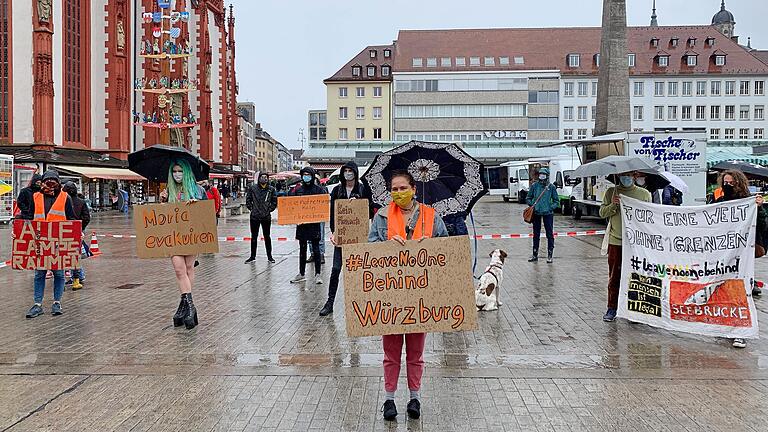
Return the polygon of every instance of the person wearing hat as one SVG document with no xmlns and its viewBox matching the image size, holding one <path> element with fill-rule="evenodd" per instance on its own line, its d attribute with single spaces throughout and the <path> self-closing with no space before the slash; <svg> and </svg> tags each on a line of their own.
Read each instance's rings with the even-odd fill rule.
<svg viewBox="0 0 768 432">
<path fill-rule="evenodd" d="M 16 204 L 16 208 L 14 211 L 14 217 L 19 218 L 22 213 L 28 212 L 32 213 L 33 201 L 33 197 L 34 193 L 39 192 L 42 184 L 42 175 L 35 173 L 32 177 L 27 187 L 21 189 L 17 197 Z"/>
<path fill-rule="evenodd" d="M 72 200 L 66 192 L 62 190 L 59 175 L 55 170 L 48 170 L 43 174 L 41 187 L 41 191 L 33 193 L 33 205 L 19 215 L 21 220 L 54 221 L 77 220 L 74 210 Z M 34 318 L 44 313 L 42 305 L 46 281 L 47 270 L 35 270 L 34 285 L 34 304 L 26 314 L 26 318 Z M 65 283 L 64 270 L 53 270 L 54 282 L 54 301 L 51 308 L 51 313 L 55 316 L 63 314 L 61 303 Z"/>
<path fill-rule="evenodd" d="M 68 181 L 62 188 L 63 191 L 67 193 L 72 201 L 73 208 L 76 219 L 81 221 L 82 232 L 85 233 L 86 228 L 90 222 L 90 212 L 84 200 L 78 196 L 77 186 L 74 182 Z M 81 263 L 81 267 L 72 271 L 72 280 L 66 283 L 72 285 L 72 290 L 78 290 L 84 288 L 81 282 L 85 281 L 85 272 Z"/>
<path fill-rule="evenodd" d="M 533 251 L 531 256 L 528 261 L 533 262 L 538 261 L 538 256 L 542 223 L 543 222 L 547 237 L 547 262 L 551 264 L 553 260 L 554 240 L 553 224 L 554 218 L 554 210 L 560 207 L 560 201 L 557 189 L 549 180 L 549 169 L 545 167 L 539 169 L 538 176 L 538 180 L 531 185 L 526 198 L 527 204 L 534 207 L 533 230 Z"/>
<path fill-rule="evenodd" d="M 299 273 L 289 282 L 294 283 L 306 282 L 305 271 L 307 260 L 307 245 L 311 243 L 315 267 L 315 283 L 319 285 L 323 283 L 321 272 L 321 255 L 320 251 L 321 225 L 320 223 L 297 224 L 296 231 L 296 238 L 299 242 Z M 290 195 L 295 196 L 320 195 L 327 194 L 326 190 L 318 185 L 315 181 L 315 170 L 311 167 L 305 167 L 300 170 L 301 180 L 300 185 Z"/>
</svg>

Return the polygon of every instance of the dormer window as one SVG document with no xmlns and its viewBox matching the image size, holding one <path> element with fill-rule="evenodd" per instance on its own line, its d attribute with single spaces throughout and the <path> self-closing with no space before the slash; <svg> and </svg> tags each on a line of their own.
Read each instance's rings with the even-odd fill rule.
<svg viewBox="0 0 768 432">
<path fill-rule="evenodd" d="M 652 39 L 651 37 L 650 43 L 652 47 L 658 47 L 659 43 L 659 39 L 655 37 L 653 37 Z"/>
<path fill-rule="evenodd" d="M 387 77 L 390 75 L 391 71 L 391 67 L 388 65 L 384 65 L 382 66 L 381 67 L 381 73 L 382 77 Z"/>
<path fill-rule="evenodd" d="M 707 37 L 705 41 L 705 44 L 710 47 L 714 46 L 715 42 L 715 38 L 713 37 Z"/>
<path fill-rule="evenodd" d="M 594 60 L 594 63 L 596 67 L 599 67 L 600 65 L 600 54 L 598 53 L 593 56 Z"/>
<path fill-rule="evenodd" d="M 694 47 L 696 42 L 696 38 L 692 37 L 688 39 L 688 46 L 690 47 Z"/>
<path fill-rule="evenodd" d="M 373 65 L 368 65 L 367 68 L 367 76 L 370 77 L 374 77 L 376 73 L 376 67 Z"/>
<path fill-rule="evenodd" d="M 572 68 L 576 68 L 580 66 L 580 55 L 578 54 L 570 54 L 567 56 L 568 66 Z"/>
<path fill-rule="evenodd" d="M 635 67 L 636 63 L 636 55 L 634 54 L 628 54 L 628 67 L 632 68 Z"/>
<path fill-rule="evenodd" d="M 669 56 L 667 55 L 659 55 L 657 58 L 658 63 L 659 67 L 668 67 L 669 63 Z"/>
<path fill-rule="evenodd" d="M 685 56 L 687 66 L 691 67 L 695 67 L 697 64 L 697 55 L 695 54 L 690 53 Z"/>
<path fill-rule="evenodd" d="M 674 48 L 678 46 L 679 38 L 675 37 L 672 37 L 670 40 L 670 46 Z"/>
<path fill-rule="evenodd" d="M 412 67 L 417 68 L 415 67 L 419 67 L 419 68 L 423 66 L 423 59 L 421 58 L 413 58 L 412 61 Z"/>
<path fill-rule="evenodd" d="M 437 67 L 437 58 L 427 58 L 427 67 Z"/>
<path fill-rule="evenodd" d="M 726 63 L 726 56 L 724 55 L 716 55 L 715 58 L 715 65 L 718 66 L 724 66 Z"/>
<path fill-rule="evenodd" d="M 389 49 L 385 49 L 383 52 L 384 59 L 385 58 L 390 58 L 391 56 L 391 50 Z"/>
<path fill-rule="evenodd" d="M 371 59 L 375 59 L 377 56 L 377 51 L 375 50 L 369 50 L 369 54 Z"/>
<path fill-rule="evenodd" d="M 361 76 L 362 68 L 360 67 L 362 66 L 356 65 L 352 67 L 352 74 L 354 77 L 358 77 Z"/>
</svg>

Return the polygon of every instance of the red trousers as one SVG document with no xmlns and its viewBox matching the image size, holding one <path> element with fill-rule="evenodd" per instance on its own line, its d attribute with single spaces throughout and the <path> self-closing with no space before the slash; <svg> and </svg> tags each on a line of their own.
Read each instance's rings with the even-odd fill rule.
<svg viewBox="0 0 768 432">
<path fill-rule="evenodd" d="M 407 377 L 409 390 L 419 391 L 424 368 L 423 354 L 426 338 L 426 333 L 404 334 L 387 335 L 383 336 L 384 359 L 383 364 L 385 387 L 385 391 L 390 392 L 396 392 L 400 372 L 403 343 L 405 340 L 406 350 Z"/>
<path fill-rule="evenodd" d="M 622 246 L 616 245 L 608 245 L 608 263 L 609 269 L 608 292 L 608 303 L 607 307 L 611 309 L 617 309 L 618 305 L 618 300 L 620 288 L 622 265 Z"/>
</svg>

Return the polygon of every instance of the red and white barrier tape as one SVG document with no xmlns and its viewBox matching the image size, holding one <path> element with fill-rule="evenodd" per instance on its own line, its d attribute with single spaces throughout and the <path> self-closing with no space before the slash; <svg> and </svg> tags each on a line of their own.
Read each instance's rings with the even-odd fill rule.
<svg viewBox="0 0 768 432">
<path fill-rule="evenodd" d="M 3 261 L 5 262 L 0 262 L 0 269 L 5 267 L 9 266 L 11 262 L 9 261 Z"/>
</svg>

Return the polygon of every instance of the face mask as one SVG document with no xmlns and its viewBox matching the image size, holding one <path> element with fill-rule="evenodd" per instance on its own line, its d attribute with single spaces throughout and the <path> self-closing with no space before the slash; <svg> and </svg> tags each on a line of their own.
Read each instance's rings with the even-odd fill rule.
<svg viewBox="0 0 768 432">
<path fill-rule="evenodd" d="M 31 185 L 32 191 L 36 192 L 41 190 L 41 183 L 37 182 L 36 182 Z"/>
<path fill-rule="evenodd" d="M 646 184 L 646 180 L 645 177 L 640 177 L 636 179 L 635 182 L 637 185 L 642 187 L 643 186 Z"/>
<path fill-rule="evenodd" d="M 723 184 L 722 188 L 724 195 L 729 197 L 733 196 L 734 192 L 734 188 L 733 185 L 729 184 Z"/>
<path fill-rule="evenodd" d="M 619 178 L 621 185 L 625 187 L 629 187 L 632 186 L 633 182 L 633 178 L 630 176 L 619 176 Z"/>
<path fill-rule="evenodd" d="M 539 178 L 540 181 L 546 181 L 548 178 L 549 177 L 545 174 L 539 174 L 538 178 Z"/>
<path fill-rule="evenodd" d="M 52 182 L 46 182 L 42 184 L 41 188 L 41 192 L 44 194 L 49 195 L 53 195 L 57 190 L 61 188 L 60 184 L 54 181 L 50 181 Z"/>
<path fill-rule="evenodd" d="M 312 179 L 312 176 L 308 175 L 303 175 L 302 178 L 303 182 L 306 183 L 311 183 Z"/>
<path fill-rule="evenodd" d="M 183 179 L 183 172 L 173 172 L 172 175 L 173 180 L 177 183 L 181 183 Z"/>
<path fill-rule="evenodd" d="M 259 180 L 259 184 L 263 185 L 267 184 L 267 179 L 265 178 L 260 178 Z"/>
<path fill-rule="evenodd" d="M 411 189 L 405 191 L 393 192 L 391 193 L 393 201 L 401 208 L 409 208 L 414 196 L 414 191 Z"/>
<path fill-rule="evenodd" d="M 355 175 L 354 172 L 346 171 L 344 174 L 344 179 L 348 181 L 351 181 L 355 179 Z"/>
</svg>

